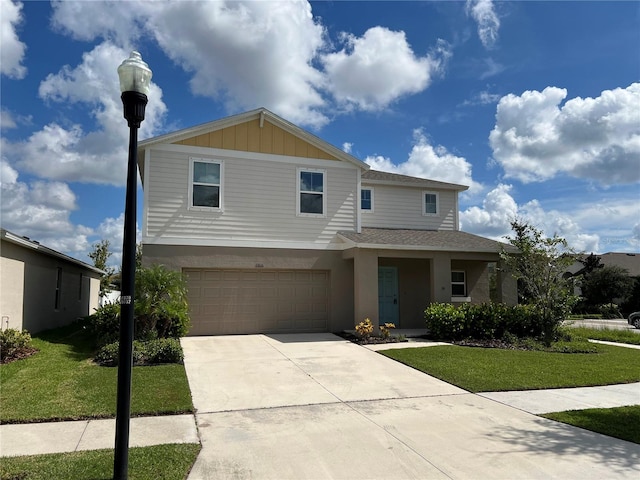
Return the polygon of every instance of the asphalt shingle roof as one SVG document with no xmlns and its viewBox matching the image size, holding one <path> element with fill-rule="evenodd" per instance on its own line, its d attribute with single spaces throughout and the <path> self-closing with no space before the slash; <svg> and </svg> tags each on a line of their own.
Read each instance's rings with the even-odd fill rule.
<svg viewBox="0 0 640 480">
<path fill-rule="evenodd" d="M 378 245 L 405 247 L 409 249 L 416 249 L 444 251 L 464 251 L 498 253 L 503 245 L 507 250 L 514 250 L 509 245 L 465 232 L 459 231 L 445 231 L 373 228 L 362 228 L 362 233 L 346 232 L 338 232 L 341 237 L 362 247 Z"/>
<path fill-rule="evenodd" d="M 468 186 L 432 180 L 416 177 L 379 171 L 375 170 L 367 170 L 369 171 L 363 172 L 361 177 L 363 181 L 383 182 L 400 183 L 406 185 L 424 186 L 430 188 L 438 187 L 460 191 L 467 190 Z"/>
</svg>

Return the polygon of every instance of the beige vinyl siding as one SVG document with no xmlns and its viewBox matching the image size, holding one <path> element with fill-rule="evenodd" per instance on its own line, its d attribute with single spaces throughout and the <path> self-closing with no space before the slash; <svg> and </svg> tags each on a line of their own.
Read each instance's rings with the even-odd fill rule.
<svg viewBox="0 0 640 480">
<path fill-rule="evenodd" d="M 335 157 L 265 120 L 261 129 L 259 119 L 247 122 L 176 142 L 176 144 L 183 145 L 272 154 L 338 161 Z"/>
<path fill-rule="evenodd" d="M 208 158 L 223 161 L 223 208 L 221 212 L 189 209 L 188 187 L 189 183 L 189 155 L 183 152 L 152 150 L 148 182 L 145 186 L 147 198 L 147 226 L 146 237 L 176 238 L 202 240 L 270 241 L 305 242 L 325 244 L 333 240 L 337 230 L 355 230 L 357 168 L 331 167 L 332 162 L 320 162 L 312 168 L 321 168 L 326 171 L 327 212 L 324 218 L 296 216 L 297 164 L 260 159 L 251 159 L 193 155 L 199 158 Z"/>
<path fill-rule="evenodd" d="M 440 230 L 457 230 L 456 220 L 456 192 L 447 190 L 427 190 L 431 192 L 438 192 L 438 214 L 433 216 L 422 216 L 423 201 L 422 196 L 425 189 L 420 187 L 405 187 L 382 185 L 369 185 L 363 182 L 361 188 L 373 188 L 375 192 L 373 212 L 361 215 L 362 227 Z"/>
</svg>

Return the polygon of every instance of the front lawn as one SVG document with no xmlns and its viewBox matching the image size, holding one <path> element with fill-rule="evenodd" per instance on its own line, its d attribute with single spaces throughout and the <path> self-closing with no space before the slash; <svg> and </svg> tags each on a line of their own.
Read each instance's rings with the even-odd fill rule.
<svg viewBox="0 0 640 480">
<path fill-rule="evenodd" d="M 0 476 L 2 480 L 9 479 L 41 480 L 62 479 L 87 480 L 110 479 L 113 475 L 114 453 L 111 449 L 56 454 L 3 458 L 0 468 Z M 129 456 L 129 467 L 128 471 L 130 480 L 176 480 L 185 479 L 193 464 L 201 448 L 199 444 L 168 444 L 148 447 L 131 448 Z"/>
<path fill-rule="evenodd" d="M 557 353 L 541 351 L 530 351 L 454 346 L 442 346 L 419 348 L 395 349 L 380 352 L 387 356 L 447 382 L 472 392 L 503 391 L 605 385 L 636 382 L 640 381 L 640 350 L 597 344 L 597 353 Z"/>
<path fill-rule="evenodd" d="M 92 343 L 86 333 L 76 325 L 44 332 L 33 337 L 33 345 L 40 351 L 31 357 L 0 366 L 0 403 L 2 407 L 0 414 L 0 423 L 30 422 L 108 417 L 114 417 L 116 409 L 117 368 L 97 366 L 92 360 Z M 188 383 L 184 366 L 177 364 L 133 367 L 131 410 L 132 416 L 185 413 L 193 411 Z"/>
<path fill-rule="evenodd" d="M 624 440 L 640 444 L 640 405 L 612 408 L 575 410 L 545 414 L 540 416 L 550 419 L 582 428 Z"/>
</svg>

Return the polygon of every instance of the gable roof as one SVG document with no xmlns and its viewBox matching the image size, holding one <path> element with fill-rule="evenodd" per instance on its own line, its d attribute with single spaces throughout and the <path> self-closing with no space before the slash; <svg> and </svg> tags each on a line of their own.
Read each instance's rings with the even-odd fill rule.
<svg viewBox="0 0 640 480">
<path fill-rule="evenodd" d="M 397 185 L 444 189 L 450 190 L 461 191 L 467 190 L 469 186 L 438 181 L 416 177 L 374 170 L 370 170 L 363 173 L 361 177 L 363 181 L 368 184 L 374 184 Z"/>
<path fill-rule="evenodd" d="M 106 272 L 91 265 L 47 247 L 27 237 L 17 235 L 2 228 L 0 231 L 0 239 L 25 248 L 30 249 L 47 256 L 58 258 L 67 262 L 71 263 L 100 275 L 104 275 Z"/>
<path fill-rule="evenodd" d="M 509 245 L 465 232 L 459 231 L 414 230 L 406 229 L 363 228 L 361 233 L 347 232 L 338 232 L 339 237 L 354 247 L 362 248 L 410 250 L 452 251 L 465 252 L 499 253 L 503 247 L 508 253 L 518 251 L 513 247 Z"/>
<path fill-rule="evenodd" d="M 266 121 L 323 151 L 339 160 L 353 164 L 365 171 L 370 168 L 367 164 L 305 130 L 278 116 L 265 108 L 259 108 L 254 110 L 213 121 L 144 140 L 138 143 L 139 152 L 158 144 L 177 143 L 187 139 L 224 129 L 255 120 L 259 121 L 261 126 Z M 139 163 L 145 156 L 139 155 Z"/>
</svg>

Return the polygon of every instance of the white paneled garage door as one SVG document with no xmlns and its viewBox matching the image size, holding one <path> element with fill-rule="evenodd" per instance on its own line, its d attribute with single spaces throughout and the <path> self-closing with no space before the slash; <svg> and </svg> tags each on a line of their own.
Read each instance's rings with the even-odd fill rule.
<svg viewBox="0 0 640 480">
<path fill-rule="evenodd" d="M 329 295 L 330 284 L 329 271 L 309 270 L 241 270 L 185 269 L 189 292 L 188 297 L 192 326 L 188 335 L 206 335 L 263 333 L 274 332 L 281 333 L 315 331 L 326 331 L 328 327 Z"/>
</svg>

